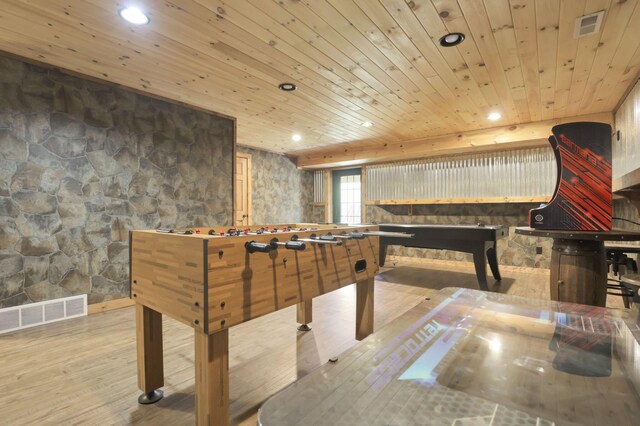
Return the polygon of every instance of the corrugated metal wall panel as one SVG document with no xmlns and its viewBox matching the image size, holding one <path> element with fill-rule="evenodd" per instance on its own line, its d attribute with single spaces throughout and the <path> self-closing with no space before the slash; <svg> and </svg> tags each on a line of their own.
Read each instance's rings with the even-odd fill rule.
<svg viewBox="0 0 640 426">
<path fill-rule="evenodd" d="M 367 200 L 402 200 L 458 198 L 540 196 L 551 195 L 555 186 L 556 176 L 556 165 L 552 150 L 547 147 L 499 152 L 470 154 L 367 166 Z"/>
</svg>

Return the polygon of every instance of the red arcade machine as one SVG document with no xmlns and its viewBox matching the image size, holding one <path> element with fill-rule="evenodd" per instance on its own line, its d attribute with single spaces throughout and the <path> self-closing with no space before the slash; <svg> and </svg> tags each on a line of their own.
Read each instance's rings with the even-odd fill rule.
<svg viewBox="0 0 640 426">
<path fill-rule="evenodd" d="M 611 230 L 612 222 L 612 201 L 611 126 L 605 123 L 589 122 L 577 122 L 554 126 L 549 141 L 554 151 L 558 170 L 555 190 L 550 203 L 529 211 L 530 228 L 543 229 L 592 231 Z"/>
</svg>

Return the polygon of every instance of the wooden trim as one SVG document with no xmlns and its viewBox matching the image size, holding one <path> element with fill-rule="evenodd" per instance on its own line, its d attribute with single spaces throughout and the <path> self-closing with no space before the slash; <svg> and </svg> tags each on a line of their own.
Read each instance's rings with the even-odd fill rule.
<svg viewBox="0 0 640 426">
<path fill-rule="evenodd" d="M 367 200 L 366 205 L 406 205 L 429 204 L 477 204 L 500 203 L 518 203 L 549 202 L 551 195 L 546 196 L 529 196 L 507 197 L 489 197 L 467 198 L 430 199 L 395 200 Z"/>
<path fill-rule="evenodd" d="M 236 156 L 239 154 L 236 139 L 237 141 L 237 121 L 234 121 L 234 130 L 232 152 L 232 167 L 231 180 L 232 196 L 231 203 L 232 201 L 231 220 L 231 224 L 235 226 L 236 220 L 236 194 L 237 190 L 236 185 L 236 173 L 237 175 L 236 167 L 237 163 L 236 160 Z"/>
<path fill-rule="evenodd" d="M 99 303 L 88 305 L 87 311 L 89 315 L 93 314 L 102 313 L 117 309 L 133 306 L 135 303 L 132 299 L 128 298 L 120 298 Z"/>
<path fill-rule="evenodd" d="M 326 206 L 327 203 L 323 201 L 324 202 L 313 202 L 313 206 Z"/>
<path fill-rule="evenodd" d="M 247 225 L 252 225 L 252 155 L 247 153 L 240 152 L 236 152 L 234 156 L 234 176 L 233 180 L 235 186 L 236 178 L 236 166 L 235 162 L 238 157 L 247 159 L 247 178 L 248 182 L 247 185 L 248 190 L 247 199 L 247 210 L 248 220 Z M 237 225 L 235 218 L 235 193 L 234 195 L 233 204 L 234 202 L 233 223 L 235 225 Z"/>
<path fill-rule="evenodd" d="M 367 223 L 366 214 L 366 200 L 367 202 L 366 193 L 366 166 L 361 167 L 361 223 Z"/>
<path fill-rule="evenodd" d="M 324 170 L 324 199 L 326 204 L 325 211 L 325 215 L 324 219 L 325 223 L 332 223 L 333 215 L 333 204 L 332 183 L 332 172 L 329 170 Z"/>
<path fill-rule="evenodd" d="M 548 145 L 547 139 L 551 133 L 551 128 L 558 124 L 579 121 L 592 121 L 613 124 L 613 116 L 611 112 L 606 112 L 519 124 L 458 133 L 426 138 L 404 141 L 396 141 L 374 146 L 363 143 L 337 144 L 325 149 L 301 151 L 296 153 L 297 157 L 297 166 L 303 168 L 335 167 L 353 165 L 369 164 L 390 161 L 432 157 L 458 153 L 500 150 Z"/>
</svg>

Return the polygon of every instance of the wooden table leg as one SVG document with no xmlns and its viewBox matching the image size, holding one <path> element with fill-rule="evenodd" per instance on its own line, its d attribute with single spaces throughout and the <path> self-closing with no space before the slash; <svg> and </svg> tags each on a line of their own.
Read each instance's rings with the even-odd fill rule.
<svg viewBox="0 0 640 426">
<path fill-rule="evenodd" d="M 356 307 L 356 340 L 361 340 L 367 337 L 373 332 L 374 316 L 374 279 L 373 277 L 366 280 L 357 282 Z"/>
<path fill-rule="evenodd" d="M 559 301 L 605 307 L 606 303 L 607 279 L 607 269 L 604 242 L 596 241 L 565 239 L 554 239 L 552 250 L 550 283 L 551 299 Z"/>
<path fill-rule="evenodd" d="M 144 404 L 154 403 L 161 399 L 164 394 L 159 389 L 164 385 L 163 360 L 162 314 L 141 304 L 136 304 L 136 332 L 137 354 L 138 386 L 144 392 L 138 399 L 139 403 Z"/>
<path fill-rule="evenodd" d="M 297 313 L 297 321 L 300 325 L 298 328 L 299 331 L 309 331 L 312 329 L 307 325 L 312 322 L 312 299 L 301 302 L 296 305 Z"/>
<path fill-rule="evenodd" d="M 224 329 L 216 333 L 208 335 L 196 330 L 195 335 L 195 382 L 196 404 L 196 424 L 201 426 L 212 425 L 220 426 L 229 424 L 229 404 L 228 329 Z"/>
</svg>

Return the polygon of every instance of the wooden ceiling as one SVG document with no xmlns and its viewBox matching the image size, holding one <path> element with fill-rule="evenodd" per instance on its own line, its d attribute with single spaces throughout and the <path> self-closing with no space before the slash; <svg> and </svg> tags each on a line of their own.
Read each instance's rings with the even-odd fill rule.
<svg viewBox="0 0 640 426">
<path fill-rule="evenodd" d="M 0 12 L 0 50 L 237 118 L 238 144 L 291 154 L 317 153 L 341 143 L 364 148 L 501 126 L 612 111 L 637 77 L 640 69 L 640 0 L 212 0 L 134 1 L 152 18 L 149 25 L 137 27 L 126 23 L 116 13 L 126 2 L 101 0 L 3 0 Z M 575 18 L 602 10 L 606 11 L 600 33 L 574 39 Z M 467 39 L 457 47 L 443 49 L 437 40 L 447 32 L 463 32 Z M 298 85 L 298 91 L 288 94 L 277 89 L 280 82 L 292 82 Z M 495 123 L 486 118 L 491 111 L 499 111 L 504 117 Z M 301 133 L 302 141 L 292 142 L 292 133 Z M 374 124 L 369 129 L 360 125 L 367 120 Z"/>
</svg>

